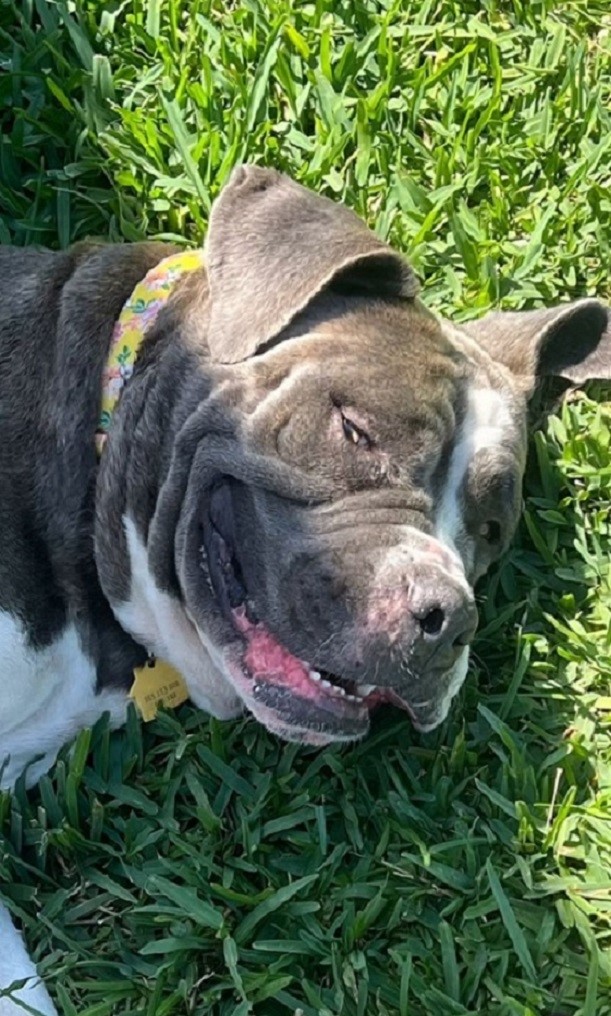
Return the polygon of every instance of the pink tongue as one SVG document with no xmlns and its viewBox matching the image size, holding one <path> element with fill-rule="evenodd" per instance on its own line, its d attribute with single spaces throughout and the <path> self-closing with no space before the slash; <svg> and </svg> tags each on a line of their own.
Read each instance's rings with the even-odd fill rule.
<svg viewBox="0 0 611 1016">
<path fill-rule="evenodd" d="M 247 618 L 243 607 L 233 611 L 234 620 L 238 629 L 245 637 L 248 643 L 244 658 L 244 663 L 253 678 L 287 686 L 299 692 L 302 697 L 318 698 L 316 684 L 309 678 L 306 666 L 280 644 L 262 624 L 253 625 Z"/>
</svg>

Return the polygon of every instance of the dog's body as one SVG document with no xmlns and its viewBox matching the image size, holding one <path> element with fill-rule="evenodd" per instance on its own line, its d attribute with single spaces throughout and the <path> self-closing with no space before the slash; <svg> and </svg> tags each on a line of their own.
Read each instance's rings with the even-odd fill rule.
<svg viewBox="0 0 611 1016">
<path fill-rule="evenodd" d="M 155 244 L 76 248 L 65 253 L 0 250 L 0 694 L 0 785 L 10 787 L 24 771 L 30 784 L 48 769 L 61 746 L 107 711 L 116 726 L 123 721 L 134 671 L 153 653 L 180 670 L 196 705 L 223 719 L 247 708 L 270 729 L 290 739 L 322 744 L 364 735 L 371 707 L 386 700 L 407 709 L 419 729 L 433 729 L 445 716 L 464 675 L 476 619 L 472 585 L 508 543 L 518 518 L 526 442 L 526 406 L 539 375 L 555 374 L 574 381 L 611 374 L 607 310 L 594 300 L 525 315 L 496 315 L 462 330 L 435 319 L 419 302 L 411 269 L 349 213 L 269 171 L 241 169 L 235 174 L 213 211 L 205 266 L 180 283 L 144 338 L 136 371 L 124 391 L 100 465 L 94 452 L 101 378 L 115 322 L 135 285 L 173 249 Z M 0 911 L 0 987 L 35 974 L 5 911 Z M 54 1012 L 45 990 L 31 983 L 19 996 L 46 1014 Z M 1 1016 L 23 1011 L 0 998 Z"/>
</svg>

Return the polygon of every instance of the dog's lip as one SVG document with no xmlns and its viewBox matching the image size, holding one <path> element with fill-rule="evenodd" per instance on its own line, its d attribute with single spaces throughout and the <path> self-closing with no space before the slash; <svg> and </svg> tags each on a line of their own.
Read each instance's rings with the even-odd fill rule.
<svg viewBox="0 0 611 1016">
<path fill-rule="evenodd" d="M 382 688 L 372 687 L 364 699 L 367 708 L 371 711 L 381 705 L 390 705 L 408 713 L 411 723 L 418 732 L 427 732 L 437 726 L 437 722 L 429 722 L 426 718 L 429 712 L 429 703 L 410 703 L 391 688 Z"/>
<path fill-rule="evenodd" d="M 290 714 L 295 724 L 304 731 L 317 731 L 341 738 L 362 736 L 369 728 L 370 714 L 381 705 L 391 705 L 408 713 L 415 729 L 425 731 L 432 728 L 424 716 L 429 703 L 410 704 L 393 689 L 369 685 L 355 685 L 353 694 L 325 679 L 305 662 L 294 656 L 271 634 L 264 624 L 251 622 L 243 608 L 232 611 L 234 624 L 246 642 L 246 648 L 242 656 L 242 673 L 248 682 L 250 693 L 255 701 L 280 716 Z"/>
<path fill-rule="evenodd" d="M 295 656 L 278 641 L 262 622 L 253 623 L 248 617 L 245 608 L 237 608 L 232 611 L 234 625 L 245 641 L 245 649 L 242 656 L 242 670 L 252 683 L 252 694 L 255 699 L 272 708 L 286 699 L 290 693 L 294 707 L 298 704 L 313 712 L 319 711 L 338 720 L 368 722 L 369 706 L 367 699 L 369 688 L 360 695 L 357 687 L 354 694 L 327 680 L 317 671 Z"/>
</svg>

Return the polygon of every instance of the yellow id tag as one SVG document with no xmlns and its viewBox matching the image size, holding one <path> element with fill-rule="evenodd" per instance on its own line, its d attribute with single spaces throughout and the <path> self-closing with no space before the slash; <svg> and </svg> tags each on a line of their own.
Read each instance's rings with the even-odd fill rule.
<svg viewBox="0 0 611 1016">
<path fill-rule="evenodd" d="M 175 708 L 187 700 L 189 696 L 186 684 L 181 674 L 165 661 L 155 660 L 149 662 L 143 667 L 134 669 L 134 681 L 129 695 L 134 701 L 144 721 L 148 722 L 154 719 L 161 704 L 166 708 Z"/>
</svg>

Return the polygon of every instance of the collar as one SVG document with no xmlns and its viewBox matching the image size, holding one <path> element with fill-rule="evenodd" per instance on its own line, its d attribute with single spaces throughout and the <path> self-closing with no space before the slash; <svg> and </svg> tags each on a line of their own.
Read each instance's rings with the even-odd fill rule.
<svg viewBox="0 0 611 1016">
<path fill-rule="evenodd" d="M 199 268 L 205 263 L 203 250 L 188 250 L 165 258 L 149 271 L 136 286 L 123 308 L 113 330 L 109 353 L 102 377 L 102 395 L 100 417 L 95 437 L 98 458 L 102 453 L 113 415 L 118 403 L 124 386 L 131 377 L 138 354 L 146 333 L 155 321 L 161 309 L 167 301 L 178 280 L 186 274 Z"/>
</svg>

